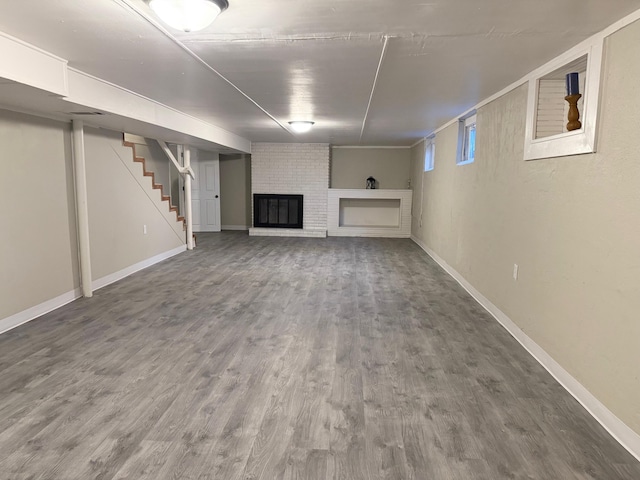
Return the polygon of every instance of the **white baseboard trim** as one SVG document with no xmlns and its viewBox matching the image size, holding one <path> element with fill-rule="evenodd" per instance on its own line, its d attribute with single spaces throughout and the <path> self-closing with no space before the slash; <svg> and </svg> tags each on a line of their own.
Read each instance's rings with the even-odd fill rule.
<svg viewBox="0 0 640 480">
<path fill-rule="evenodd" d="M 119 271 L 93 281 L 92 284 L 92 288 L 94 291 L 102 288 L 126 277 L 132 274 L 149 267 L 162 261 L 179 254 L 185 252 L 187 248 L 185 244 L 181 246 L 171 250 L 154 256 L 150 258 L 137 263 Z"/>
<path fill-rule="evenodd" d="M 82 293 L 80 288 L 78 288 L 23 311 L 3 319 L 0 319 L 0 334 L 1 334 L 37 318 L 82 297 Z M 184 245 L 160 254 L 92 282 L 92 286 L 93 290 L 97 290 L 128 276 L 134 273 L 185 251 L 186 251 L 186 245 Z"/>
<path fill-rule="evenodd" d="M 17 313 L 6 318 L 0 320 L 0 334 L 4 333 L 10 330 L 37 318 L 54 310 L 74 301 L 82 296 L 80 288 L 78 288 L 23 311 Z"/>
<path fill-rule="evenodd" d="M 541 347 L 527 335 L 505 314 L 477 290 L 463 277 L 417 237 L 411 235 L 411 239 L 450 275 L 482 306 L 534 357 L 611 435 L 640 462 L 640 436 L 623 422 L 557 362 Z"/>
<path fill-rule="evenodd" d="M 225 230 L 229 231 L 248 231 L 249 227 L 245 225 L 222 225 L 221 228 L 224 232 Z"/>
</svg>

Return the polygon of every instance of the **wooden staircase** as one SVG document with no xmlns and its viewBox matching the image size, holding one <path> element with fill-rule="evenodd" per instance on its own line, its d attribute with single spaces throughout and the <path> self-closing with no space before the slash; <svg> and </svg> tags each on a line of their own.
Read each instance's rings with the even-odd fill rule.
<svg viewBox="0 0 640 480">
<path fill-rule="evenodd" d="M 155 177 L 154 172 L 147 171 L 145 164 L 145 158 L 137 155 L 136 152 L 136 144 L 131 142 L 123 141 L 123 145 L 127 147 L 131 147 L 133 154 L 133 161 L 142 164 L 143 171 L 143 175 L 147 177 L 151 177 L 152 184 L 152 188 L 160 191 L 162 201 L 166 201 L 168 206 L 169 211 L 174 212 L 178 221 L 183 223 L 183 229 L 186 229 L 186 225 L 185 218 L 178 214 L 178 208 L 170 204 L 170 196 L 164 194 L 163 189 L 163 185 L 155 182 Z"/>
</svg>

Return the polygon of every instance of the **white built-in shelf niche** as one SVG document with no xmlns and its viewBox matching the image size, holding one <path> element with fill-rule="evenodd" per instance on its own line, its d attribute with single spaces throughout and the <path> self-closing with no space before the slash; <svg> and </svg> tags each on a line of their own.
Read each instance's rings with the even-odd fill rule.
<svg viewBox="0 0 640 480">
<path fill-rule="evenodd" d="M 330 189 L 328 191 L 328 214 L 327 218 L 328 236 L 349 236 L 409 238 L 411 234 L 411 207 L 413 191 L 408 189 Z"/>
<path fill-rule="evenodd" d="M 529 82 L 526 132 L 524 158 L 528 160 L 591 153 L 596 151 L 596 137 L 603 45 L 601 39 L 580 46 L 555 59 L 534 72 Z M 578 72 L 582 97 L 578 103 L 582 126 L 579 130 L 567 131 L 566 127 L 569 104 L 565 101 L 566 91 L 566 73 Z"/>
</svg>

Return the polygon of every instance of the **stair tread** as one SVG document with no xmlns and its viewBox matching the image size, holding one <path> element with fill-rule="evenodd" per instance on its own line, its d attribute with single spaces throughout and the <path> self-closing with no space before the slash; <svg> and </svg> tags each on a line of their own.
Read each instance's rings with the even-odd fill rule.
<svg viewBox="0 0 640 480">
<path fill-rule="evenodd" d="M 123 141 L 124 146 L 132 148 L 134 162 L 142 163 L 143 176 L 147 177 L 151 177 L 152 181 L 152 189 L 161 190 L 161 201 L 169 201 L 169 211 L 176 214 L 177 221 L 183 223 L 183 229 L 186 229 L 186 224 L 184 216 L 178 215 L 178 208 L 170 203 L 170 195 L 164 195 L 162 191 L 164 185 L 155 183 L 155 176 L 154 172 L 146 170 L 146 165 L 145 158 L 136 155 L 135 144 L 130 142 Z"/>
</svg>

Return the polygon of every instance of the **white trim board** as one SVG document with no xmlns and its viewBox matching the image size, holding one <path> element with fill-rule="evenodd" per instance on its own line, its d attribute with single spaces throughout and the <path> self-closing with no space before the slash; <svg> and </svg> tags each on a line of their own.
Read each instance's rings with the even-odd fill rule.
<svg viewBox="0 0 640 480">
<path fill-rule="evenodd" d="M 247 231 L 249 230 L 249 226 L 245 225 L 221 225 L 221 230 L 224 231 Z"/>
<path fill-rule="evenodd" d="M 82 296 L 80 288 L 77 288 L 72 291 L 63 294 L 54 298 L 5 318 L 0 320 L 0 335 L 10 330 L 35 319 L 74 301 Z"/>
<path fill-rule="evenodd" d="M 249 230 L 249 236 L 287 237 L 316 238 L 327 238 L 327 229 L 295 229 L 279 228 L 251 227 Z"/>
<path fill-rule="evenodd" d="M 428 137 L 429 138 L 435 138 L 435 132 L 430 134 L 429 135 L 418 140 L 409 147 L 410 148 L 412 149 L 421 143 L 426 141 Z"/>
<path fill-rule="evenodd" d="M 484 308 L 565 388 L 591 415 L 598 422 L 631 454 L 640 461 L 640 436 L 623 422 L 557 362 L 541 347 L 527 335 L 504 313 L 476 289 L 463 277 L 432 250 L 416 237 L 412 235 L 411 239 L 451 276 Z"/>
<path fill-rule="evenodd" d="M 411 146 L 361 146 L 341 145 L 337 145 L 335 146 L 331 146 L 332 149 L 409 149 L 413 147 Z"/>
<path fill-rule="evenodd" d="M 92 287 L 94 291 L 116 282 L 139 271 L 149 267 L 169 258 L 184 252 L 186 252 L 186 244 L 166 252 L 154 256 L 106 276 L 92 282 Z"/>
</svg>

